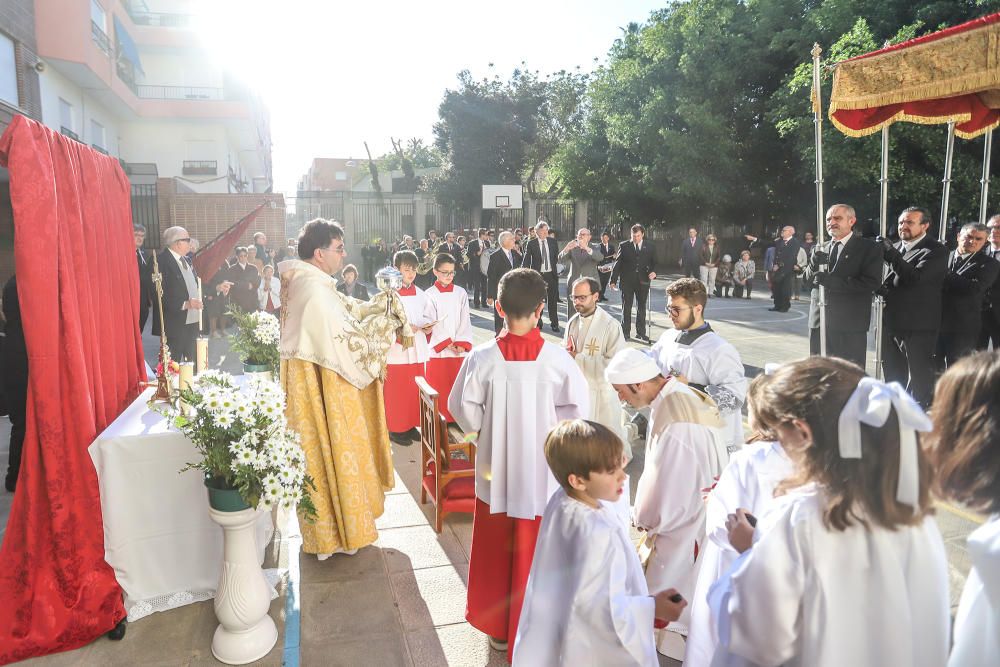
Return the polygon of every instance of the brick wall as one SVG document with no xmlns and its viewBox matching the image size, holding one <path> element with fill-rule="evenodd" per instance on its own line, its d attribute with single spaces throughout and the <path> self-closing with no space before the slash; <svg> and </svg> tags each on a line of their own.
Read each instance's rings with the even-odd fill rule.
<svg viewBox="0 0 1000 667">
<path fill-rule="evenodd" d="M 179 225 L 187 229 L 191 237 L 199 240 L 203 246 L 230 227 L 261 203 L 267 202 L 238 245 L 251 245 L 254 232 L 263 232 L 267 235 L 269 248 L 273 251 L 285 246 L 285 202 L 282 194 L 177 194 L 173 179 L 163 178 L 157 181 L 158 208 L 160 229 L 164 231 L 170 227 Z"/>
</svg>

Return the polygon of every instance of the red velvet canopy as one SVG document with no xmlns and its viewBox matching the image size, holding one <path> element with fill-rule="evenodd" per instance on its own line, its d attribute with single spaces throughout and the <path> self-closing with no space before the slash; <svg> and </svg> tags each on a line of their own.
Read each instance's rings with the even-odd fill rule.
<svg viewBox="0 0 1000 667">
<path fill-rule="evenodd" d="M 849 136 L 862 136 L 874 133 L 893 122 L 906 121 L 927 124 L 956 122 L 956 135 L 966 138 L 975 137 L 1000 124 L 1000 12 L 844 61 L 836 65 L 829 114 L 832 124 Z"/>
<path fill-rule="evenodd" d="M 101 154 L 24 117 L 17 115 L 0 140 L 0 162 L 9 168 L 17 284 L 29 364 L 26 434 L 19 478 L 0 555 L 0 664 L 83 646 L 114 627 L 125 615 L 121 592 L 111 567 L 104 561 L 104 536 L 97 476 L 87 450 L 98 434 L 138 395 L 145 374 L 138 320 L 139 284 L 132 230 L 129 183 L 116 159 Z"/>
</svg>

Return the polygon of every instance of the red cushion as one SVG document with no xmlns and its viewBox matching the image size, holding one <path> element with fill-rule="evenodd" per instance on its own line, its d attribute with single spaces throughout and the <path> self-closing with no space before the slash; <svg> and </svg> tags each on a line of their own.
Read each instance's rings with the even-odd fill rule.
<svg viewBox="0 0 1000 667">
<path fill-rule="evenodd" d="M 442 490 L 444 508 L 448 511 L 472 512 L 474 507 L 475 493 L 475 479 L 472 475 L 451 480 Z M 431 462 L 428 466 L 428 472 L 423 479 L 423 487 L 431 498 L 435 501 L 435 476 L 436 470 L 435 463 Z M 473 465 L 469 461 L 462 459 L 451 459 L 452 471 L 458 471 L 473 470 Z M 468 504 L 469 509 L 463 509 L 460 505 Z"/>
</svg>

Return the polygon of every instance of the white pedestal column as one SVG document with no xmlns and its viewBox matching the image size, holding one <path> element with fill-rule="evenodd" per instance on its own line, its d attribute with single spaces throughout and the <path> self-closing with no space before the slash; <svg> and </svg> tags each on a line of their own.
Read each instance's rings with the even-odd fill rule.
<svg viewBox="0 0 1000 667">
<path fill-rule="evenodd" d="M 255 530 L 257 510 L 249 509 L 233 512 L 223 512 L 210 508 L 210 517 L 224 529 L 224 562 L 214 602 L 214 609 L 220 624 L 215 633 L 212 644 L 212 654 L 220 661 L 227 664 L 245 664 L 258 660 L 269 653 L 277 641 L 277 631 L 274 621 L 267 613 L 270 605 L 270 591 L 257 557 Z"/>
</svg>

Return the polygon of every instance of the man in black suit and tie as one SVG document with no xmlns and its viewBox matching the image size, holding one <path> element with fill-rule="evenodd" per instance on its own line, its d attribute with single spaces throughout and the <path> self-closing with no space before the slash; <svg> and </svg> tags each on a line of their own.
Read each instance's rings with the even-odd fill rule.
<svg viewBox="0 0 1000 667">
<path fill-rule="evenodd" d="M 949 367 L 962 357 L 974 350 L 982 327 L 983 301 L 988 289 L 993 286 L 1000 271 L 1000 263 L 983 251 L 987 238 L 987 227 L 979 223 L 968 223 L 961 228 L 958 237 L 958 247 L 948 256 L 948 269 L 943 282 L 941 327 L 937 345 L 937 359 L 939 370 Z"/>
<path fill-rule="evenodd" d="M 682 241 L 680 265 L 686 277 L 690 277 L 699 278 L 699 269 L 701 262 L 701 254 L 702 242 L 696 229 L 692 227 L 688 231 L 688 238 Z"/>
<path fill-rule="evenodd" d="M 504 320 L 496 309 L 496 304 L 500 279 L 508 272 L 520 266 L 522 262 L 522 258 L 514 249 L 515 238 L 513 233 L 504 230 L 498 237 L 500 249 L 490 256 L 487 274 L 487 304 L 493 311 L 495 333 L 499 333 L 504 324 Z"/>
<path fill-rule="evenodd" d="M 832 240 L 815 248 L 804 273 L 805 282 L 813 286 L 810 303 L 809 319 L 810 335 L 810 354 L 820 355 L 819 284 L 825 288 L 825 304 L 826 354 L 852 361 L 864 369 L 866 365 L 867 333 L 870 326 L 873 293 L 881 286 L 883 266 L 881 245 L 855 234 L 856 212 L 850 205 L 836 204 L 826 212 L 826 227 Z"/>
<path fill-rule="evenodd" d="M 529 241 L 526 246 L 522 263 L 522 268 L 530 268 L 539 272 L 545 280 L 547 287 L 547 294 L 546 298 L 551 329 L 555 333 L 560 333 L 558 322 L 558 292 L 559 278 L 557 272 L 558 245 L 555 239 L 549 237 L 549 223 L 540 220 L 535 227 L 536 238 Z M 542 319 L 539 317 L 538 328 L 542 328 Z"/>
<path fill-rule="evenodd" d="M 620 242 L 617 252 L 617 259 L 609 283 L 614 290 L 620 282 L 622 295 L 623 332 L 626 340 L 631 340 L 631 322 L 633 301 L 637 301 L 636 332 L 636 339 L 646 343 L 650 342 L 646 329 L 646 307 L 651 281 L 655 276 L 655 256 L 652 245 L 644 242 L 644 227 L 638 223 L 631 227 L 632 240 Z"/>
<path fill-rule="evenodd" d="M 616 247 L 612 245 L 610 233 L 606 231 L 601 234 L 601 241 L 599 248 L 603 258 L 599 261 L 598 269 L 600 281 L 600 302 L 607 302 L 606 291 L 615 260 Z"/>
<path fill-rule="evenodd" d="M 175 361 L 195 361 L 195 343 L 198 333 L 199 312 L 203 303 L 198 297 L 197 279 L 194 270 L 186 256 L 190 249 L 191 241 L 189 234 L 183 227 L 175 226 L 164 231 L 165 249 L 160 252 L 157 258 L 162 280 L 163 323 L 160 322 L 159 308 L 153 310 L 152 334 L 159 336 L 162 330 L 166 332 L 168 346 Z"/>
<path fill-rule="evenodd" d="M 471 241 L 468 245 L 468 256 L 470 260 L 469 275 L 468 279 L 472 287 L 470 291 L 473 296 L 473 304 L 477 307 L 484 307 L 487 297 L 487 277 L 481 272 L 481 259 L 484 252 L 488 251 L 490 245 L 486 228 L 479 228 L 478 233 L 478 238 Z"/>
<path fill-rule="evenodd" d="M 152 280 L 152 258 L 147 255 L 143 247 L 146 231 L 144 226 L 137 224 L 134 227 L 134 239 L 136 250 L 139 278 L 139 327 L 140 333 L 144 330 L 153 301 L 155 291 Z"/>
<path fill-rule="evenodd" d="M 924 407 L 928 407 L 932 400 L 935 374 L 934 353 L 942 313 L 942 286 L 947 269 L 948 249 L 927 234 L 931 217 L 926 210 L 918 207 L 909 207 L 902 212 L 897 225 L 900 241 L 894 244 L 883 238 L 884 258 L 889 270 L 881 288 L 885 298 L 882 341 L 883 359 L 883 373 L 886 381 L 896 381 L 905 386 L 911 395 Z"/>
<path fill-rule="evenodd" d="M 978 349 L 986 350 L 991 342 L 994 350 L 1000 350 L 1000 275 L 987 292 L 983 302 L 982 325 L 977 345 Z M 989 242 L 982 252 L 1000 262 L 1000 215 L 995 215 L 988 220 L 986 224 Z"/>
</svg>

